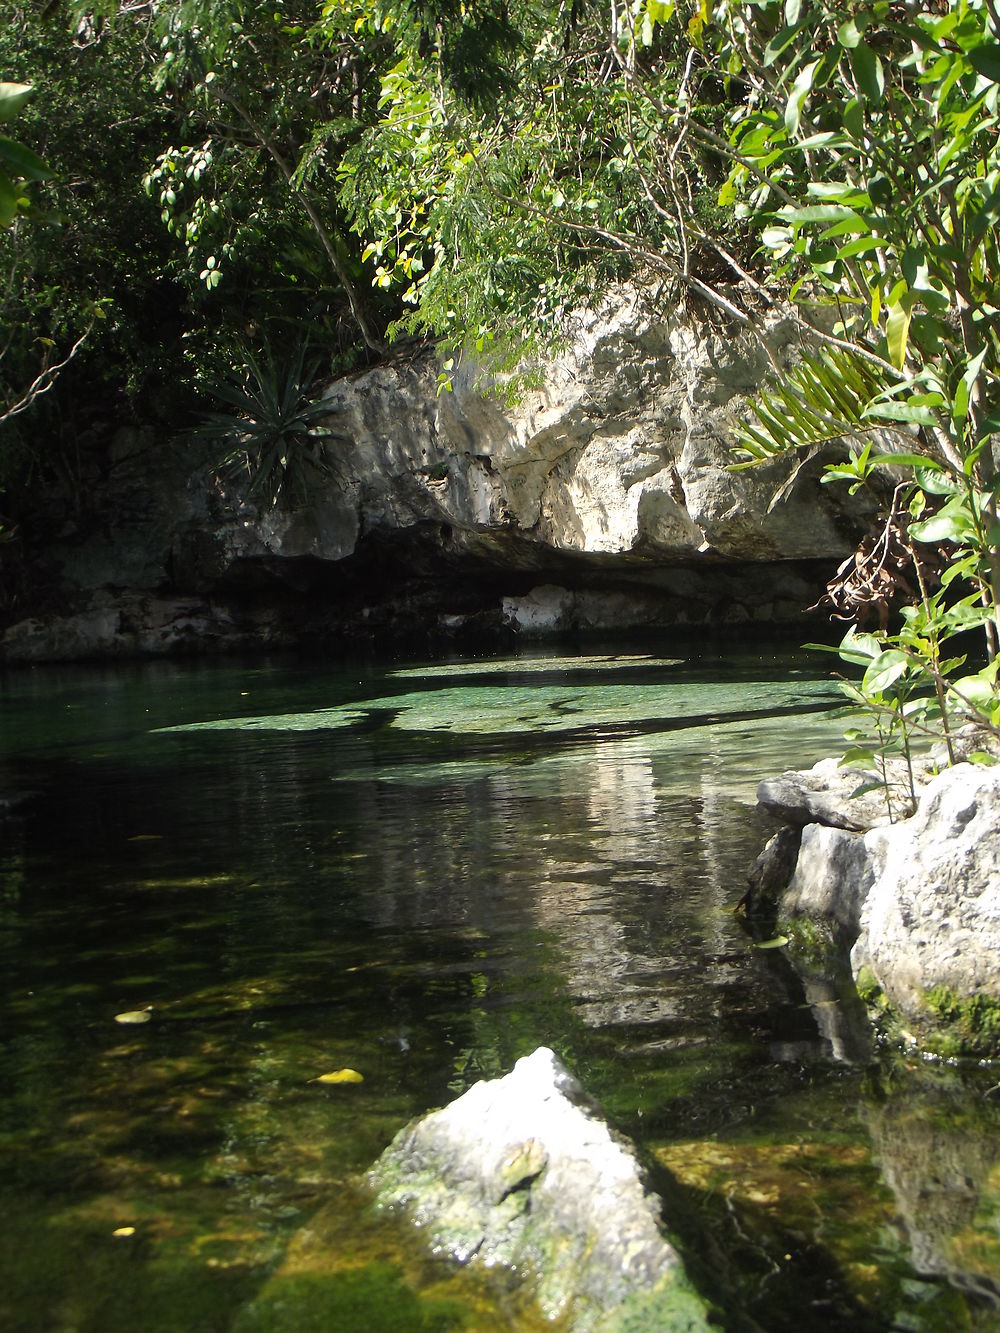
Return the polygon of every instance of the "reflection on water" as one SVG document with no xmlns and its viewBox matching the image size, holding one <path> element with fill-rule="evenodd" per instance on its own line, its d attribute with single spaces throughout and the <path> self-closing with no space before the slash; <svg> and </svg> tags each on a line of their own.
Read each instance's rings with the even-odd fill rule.
<svg viewBox="0 0 1000 1333">
<path fill-rule="evenodd" d="M 649 657 L 534 658 L 326 670 L 283 664 L 38 671 L 8 677 L 1 698 L 0 791 L 33 793 L 0 827 L 0 966 L 5 977 L 0 1052 L 0 1324 L 6 1329 L 123 1330 L 534 1327 L 515 1289 L 430 1259 L 396 1222 L 367 1218 L 358 1178 L 406 1120 L 545 1042 L 565 1057 L 620 1127 L 669 1173 L 656 1180 L 695 1277 L 724 1307 L 726 1328 L 816 1329 L 991 1327 L 996 1276 L 991 1141 L 998 1108 L 980 1087 L 949 1086 L 950 1105 L 977 1102 L 976 1117 L 942 1119 L 924 1095 L 906 1121 L 884 1112 L 863 1023 L 843 977 L 795 973 L 781 951 L 757 951 L 731 913 L 766 830 L 752 803 L 760 774 L 811 761 L 835 747 L 844 723 L 825 710 L 835 697 L 821 670 L 790 656 L 695 663 Z M 961 1208 L 921 1214 L 922 1158 L 953 1154 L 971 1180 Z M 347 1066 L 363 1074 L 362 1084 L 320 1085 L 317 1076 Z M 895 1148 L 888 1128 L 903 1123 L 924 1146 L 920 1153 Z M 123 1026 L 114 1016 L 151 1007 L 149 1023 Z"/>
</svg>

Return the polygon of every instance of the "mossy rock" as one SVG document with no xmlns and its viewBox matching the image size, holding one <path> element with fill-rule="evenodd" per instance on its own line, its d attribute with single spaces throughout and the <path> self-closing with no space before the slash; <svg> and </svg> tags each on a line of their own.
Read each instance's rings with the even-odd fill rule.
<svg viewBox="0 0 1000 1333">
<path fill-rule="evenodd" d="M 943 985 L 931 988 L 922 995 L 922 1010 L 910 1019 L 895 1006 L 872 970 L 866 966 L 860 969 L 855 980 L 857 991 L 867 1008 L 878 1033 L 886 1041 L 918 1046 L 929 1053 L 947 1059 L 1000 1059 L 1000 999 L 983 993 L 964 998 L 951 988 Z"/>
<path fill-rule="evenodd" d="M 931 1051 L 946 1057 L 1000 1058 L 1000 999 L 982 993 L 963 998 L 947 986 L 937 986 L 926 992 L 924 998 L 925 1006 L 936 1029 L 926 1034 L 922 1043 Z"/>
</svg>

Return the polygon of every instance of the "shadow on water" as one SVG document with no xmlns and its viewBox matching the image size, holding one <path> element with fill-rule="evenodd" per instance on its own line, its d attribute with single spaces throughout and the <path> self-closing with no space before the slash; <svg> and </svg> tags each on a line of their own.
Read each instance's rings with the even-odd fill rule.
<svg viewBox="0 0 1000 1333">
<path fill-rule="evenodd" d="M 365 1169 L 409 1118 L 508 1068 L 540 1043 L 553 1046 L 652 1165 L 668 1220 L 698 1280 L 733 1330 L 995 1328 L 1000 1172 L 993 1149 L 1000 1113 L 989 1072 L 872 1067 L 855 995 L 839 976 L 792 967 L 780 951 L 758 950 L 733 915 L 746 866 L 769 831 L 752 804 L 759 775 L 828 754 L 840 735 L 827 687 L 794 656 L 727 664 L 564 662 L 541 671 L 509 661 L 407 669 L 163 668 L 67 672 L 8 680 L 0 696 L 0 786 L 34 793 L 0 829 L 0 1218 L 0 1325 L 6 1330 L 232 1330 L 536 1328 L 523 1296 L 500 1278 L 430 1259 L 400 1222 L 368 1216 L 360 1183 Z M 331 727 L 232 728 L 232 718 L 305 718 L 336 713 Z M 363 1081 L 324 1086 L 318 1076 L 347 1067 Z"/>
</svg>

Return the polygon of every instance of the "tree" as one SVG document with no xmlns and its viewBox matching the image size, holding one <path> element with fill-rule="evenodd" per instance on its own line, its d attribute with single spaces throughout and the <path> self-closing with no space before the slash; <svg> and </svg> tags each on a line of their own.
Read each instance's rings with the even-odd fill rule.
<svg viewBox="0 0 1000 1333">
<path fill-rule="evenodd" d="M 0 372 L 0 397 L 18 410 L 9 413 L 0 438 L 0 471 L 15 517 L 26 515 L 36 501 L 58 489 L 83 496 L 93 482 L 87 457 L 104 421 L 128 421 L 131 403 L 149 392 L 159 372 L 174 305 L 150 206 L 142 193 L 138 167 L 167 112 L 140 82 L 150 60 L 140 33 L 72 26 L 61 6 L 39 7 L 8 3 L 0 27 L 0 62 L 6 71 L 45 90 L 22 107 L 18 126 L 49 169 L 33 190 L 32 209 L 0 234 L 3 281 L 1 298 L 6 352 Z"/>
<path fill-rule="evenodd" d="M 376 352 L 383 346 L 377 305 L 345 237 L 346 225 L 332 189 L 333 169 L 346 144 L 357 139 L 369 105 L 374 114 L 378 83 L 372 72 L 380 50 L 366 48 L 353 31 L 326 30 L 324 42 L 316 42 L 312 27 L 317 8 L 308 0 L 214 4 L 181 1 L 158 6 L 153 15 L 162 50 L 154 78 L 181 108 L 184 139 L 161 149 L 144 180 L 159 205 L 163 221 L 185 250 L 189 269 L 211 291 L 249 265 L 266 285 L 278 281 L 285 297 L 290 286 L 301 284 L 313 293 L 310 320 L 315 323 L 317 298 L 327 292 L 328 320 L 338 320 L 343 309 L 368 348 Z"/>
<path fill-rule="evenodd" d="M 527 342 L 550 339 L 568 309 L 641 266 L 680 284 L 734 314 L 733 305 L 707 278 L 719 261 L 691 232 L 712 236 L 718 168 L 700 149 L 677 155 L 662 135 L 664 121 L 659 99 L 671 99 L 689 75 L 684 35 L 643 47 L 629 11 L 554 5 L 411 6 L 405 3 L 338 0 L 325 6 L 323 26 L 348 14 L 359 29 L 392 37 L 396 58 L 383 77 L 379 117 L 345 155 L 339 169 L 342 203 L 349 209 L 378 287 L 398 290 L 408 311 L 394 332 L 429 333 L 456 349 L 472 344 L 482 356 L 489 341 L 517 360 Z M 639 69 L 650 97 L 637 96 Z M 678 213 L 691 219 L 688 228 L 679 226 Z"/>
<path fill-rule="evenodd" d="M 892 569 L 891 550 L 908 554 L 912 596 L 897 634 L 849 635 L 842 653 L 866 668 L 862 683 L 848 688 L 880 722 L 885 737 L 907 744 L 907 731 L 942 725 L 947 739 L 952 721 L 968 716 L 998 731 L 997 654 L 1000 607 L 1000 540 L 993 435 L 1000 427 L 1000 257 L 994 229 L 1000 210 L 1000 47 L 992 4 L 947 3 L 923 10 L 882 2 L 862 14 L 838 0 L 833 3 L 728 8 L 716 52 L 739 64 L 746 99 L 731 115 L 734 165 L 726 189 L 757 230 L 775 280 L 837 312 L 832 329 L 817 335 L 827 350 L 804 361 L 789 382 L 770 384 L 742 438 L 744 453 L 752 463 L 792 449 L 809 450 L 836 436 L 853 442 L 848 461 L 828 469 L 828 476 L 863 485 L 876 470 L 889 471 L 898 485 L 881 542 L 857 560 L 845 586 L 858 602 L 876 574 Z M 961 636 L 978 627 L 986 631 L 987 667 L 969 674 Z M 943 542 L 947 566 L 939 580 L 934 563 Z"/>
<path fill-rule="evenodd" d="M 448 83 L 443 43 L 399 35 L 407 7 L 364 4 L 358 21 L 393 31 L 401 57 L 383 81 L 383 116 L 340 167 L 380 285 L 401 284 L 412 313 L 403 323 L 481 350 L 493 331 L 508 335 L 518 355 L 524 333 L 558 325 L 558 313 L 578 294 L 628 268 L 665 280 L 676 300 L 698 299 L 753 329 L 756 308 L 790 302 L 803 336 L 803 359 L 792 375 L 771 381 L 740 433 L 744 460 L 753 465 L 791 450 L 806 456 L 835 442 L 843 452 L 827 476 L 863 485 L 878 471 L 898 482 L 885 530 L 842 583 L 858 608 L 867 582 L 894 570 L 878 553 L 906 551 L 913 597 L 898 635 L 852 636 L 844 652 L 867 667 L 859 696 L 895 733 L 967 716 L 1000 727 L 995 681 L 1000 599 L 1000 530 L 992 437 L 1000 426 L 997 220 L 1000 215 L 1000 49 L 992 0 L 942 0 L 925 9 L 881 0 L 862 14 L 846 0 L 760 0 L 683 9 L 662 0 L 646 0 L 630 11 L 591 12 L 562 29 L 558 11 L 511 11 L 520 39 L 504 48 L 505 80 L 488 117 Z M 960 637 L 977 626 L 987 633 L 988 666 L 969 673 Z M 939 582 L 934 560 L 943 542 L 947 568 Z"/>
</svg>

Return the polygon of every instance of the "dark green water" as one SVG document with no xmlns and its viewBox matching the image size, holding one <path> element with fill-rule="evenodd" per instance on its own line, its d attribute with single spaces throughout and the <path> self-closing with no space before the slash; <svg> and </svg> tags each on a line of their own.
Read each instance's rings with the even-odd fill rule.
<svg viewBox="0 0 1000 1333">
<path fill-rule="evenodd" d="M 822 709 L 836 696 L 814 660 L 758 655 L 715 660 L 545 658 L 328 668 L 290 664 L 39 670 L 7 676 L 0 692 L 0 791 L 31 794 L 0 828 L 0 1329 L 89 1333 L 536 1328 L 531 1312 L 498 1278 L 429 1258 L 401 1224 L 369 1215 L 360 1182 L 366 1168 L 405 1122 L 542 1044 L 553 1046 L 653 1165 L 669 1223 L 696 1280 L 730 1330 L 982 1330 L 1000 1328 L 1000 1100 L 996 1073 L 871 1062 L 851 990 L 835 978 L 796 974 L 783 950 L 758 950 L 733 914 L 748 864 L 770 830 L 753 809 L 757 778 L 834 750 L 844 724 Z M 347 1067 L 364 1081 L 329 1085 L 313 1080 Z M 120 1023 L 115 1015 L 148 1011 L 148 1022 Z"/>
</svg>

